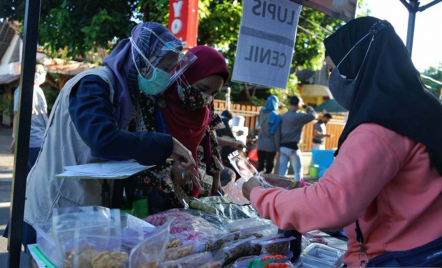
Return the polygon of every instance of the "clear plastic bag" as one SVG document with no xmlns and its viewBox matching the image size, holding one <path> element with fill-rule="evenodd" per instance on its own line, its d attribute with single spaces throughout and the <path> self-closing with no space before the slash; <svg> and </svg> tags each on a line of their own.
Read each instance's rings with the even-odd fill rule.
<svg viewBox="0 0 442 268">
<path fill-rule="evenodd" d="M 122 249 L 126 252 L 130 253 L 130 250 L 140 243 L 146 238 L 153 234 L 157 228 L 150 224 L 129 214 L 125 213 L 121 215 L 121 239 Z"/>
<path fill-rule="evenodd" d="M 246 228 L 239 231 L 240 235 L 240 239 L 245 239 L 252 236 L 257 238 L 261 238 L 267 236 L 275 235 L 278 233 L 278 229 L 275 225 L 271 224 L 265 224 L 267 225 L 263 225 Z"/>
<path fill-rule="evenodd" d="M 216 235 L 224 232 L 225 231 L 213 225 L 209 222 L 203 218 L 192 215 L 184 210 L 173 209 L 165 212 L 149 216 L 145 220 L 155 226 L 160 226 L 164 224 L 168 219 L 173 218 L 175 219 L 170 227 L 170 242 L 178 240 L 182 243 L 185 242 L 194 242 L 204 240 L 212 239 Z"/>
<path fill-rule="evenodd" d="M 214 261 L 212 257 L 212 254 L 208 252 L 204 252 L 206 253 L 201 253 L 188 256 L 187 257 L 172 261 L 164 262 L 159 265 L 160 268 L 193 268 L 197 267 L 202 266 L 209 263 L 213 263 Z"/>
<path fill-rule="evenodd" d="M 276 255 L 289 255 L 291 251 L 290 250 L 290 242 L 296 239 L 297 238 L 291 237 L 287 238 L 281 238 L 273 240 L 264 241 L 260 243 L 261 249 L 261 253 L 263 254 Z"/>
<path fill-rule="evenodd" d="M 252 240 L 256 239 L 257 238 L 252 236 L 246 239 L 229 243 L 224 245 L 224 247 L 215 253 L 215 259 L 222 261 L 224 265 L 226 265 L 231 263 L 237 260 L 238 258 L 252 255 L 251 252 L 251 244 L 250 244 Z"/>
<path fill-rule="evenodd" d="M 112 234 L 117 234 L 121 228 L 120 221 L 120 213 L 119 209 L 111 210 L 103 207 L 93 206 L 87 207 L 74 207 L 55 209 L 52 220 L 54 235 L 58 257 L 56 258 L 63 260 L 63 267 L 74 267 L 76 260 L 79 256 L 78 252 L 84 248 L 90 249 L 94 247 L 104 248 L 107 243 L 110 248 L 119 250 L 120 248 L 119 235 L 117 240 L 111 240 L 108 238 L 102 237 Z M 75 247 L 84 242 L 80 241 L 79 231 L 83 234 L 88 231 L 87 227 L 100 229 L 104 229 L 101 233 L 97 233 L 100 238 L 96 245 L 79 246 L 76 252 Z"/>
<path fill-rule="evenodd" d="M 236 232 L 242 229 L 253 227 L 260 226 L 271 223 L 271 221 L 261 218 L 250 218 L 248 219 L 238 220 L 230 223 L 225 226 L 226 230 L 228 230 L 230 232 Z"/>
<path fill-rule="evenodd" d="M 178 247 L 174 248 L 166 249 L 163 256 L 163 261 L 171 261 L 180 259 L 188 256 L 192 254 L 193 253 L 197 253 L 194 248 L 194 245 L 192 244 L 188 244 L 190 245 L 185 245 Z"/>
<path fill-rule="evenodd" d="M 240 205 L 233 203 L 228 199 L 224 197 L 216 196 L 212 196 L 210 197 L 205 197 L 189 202 L 189 206 L 194 210 L 190 214 L 196 215 L 198 209 L 204 207 L 210 207 L 212 212 L 215 210 L 218 218 L 213 221 L 212 222 L 210 218 L 206 218 L 207 214 L 214 214 L 203 210 L 203 218 L 216 225 L 220 226 L 224 226 L 232 221 L 251 218 L 255 218 L 259 216 L 256 210 L 250 204 L 244 205 Z"/>
<path fill-rule="evenodd" d="M 128 260 L 128 252 L 121 252 L 121 219 L 119 210 L 111 210 L 111 218 L 104 217 L 92 218 L 88 216 L 97 214 L 95 213 L 83 213 L 76 222 L 76 228 L 74 238 L 74 268 L 91 267 L 122 267 L 119 265 Z"/>
<path fill-rule="evenodd" d="M 165 251 L 166 246 L 169 240 L 169 235 L 171 223 L 174 221 L 173 217 L 170 221 L 166 222 L 154 233 L 149 237 L 139 244 L 131 251 L 129 259 L 129 268 L 157 268 L 160 262 Z"/>
<path fill-rule="evenodd" d="M 267 241 L 282 238 L 285 236 L 282 233 L 280 234 L 268 236 L 265 236 L 261 238 L 251 241 L 252 253 L 253 254 L 260 255 L 261 253 L 261 243 Z"/>
<path fill-rule="evenodd" d="M 329 263 L 333 264 L 334 267 L 339 267 L 343 265 L 343 264 L 342 260 L 345 253 L 343 250 L 341 250 L 323 245 L 324 244 L 315 244 L 317 243 L 309 245 L 304 251 L 303 254 L 305 256 L 313 257 Z"/>
<path fill-rule="evenodd" d="M 222 187 L 226 197 L 232 202 L 239 205 L 243 205 L 250 204 L 249 200 L 245 198 L 242 192 L 242 188 L 243 184 L 247 181 L 243 178 L 240 178 L 240 179 L 234 182 L 230 182 L 224 187 Z"/>
</svg>

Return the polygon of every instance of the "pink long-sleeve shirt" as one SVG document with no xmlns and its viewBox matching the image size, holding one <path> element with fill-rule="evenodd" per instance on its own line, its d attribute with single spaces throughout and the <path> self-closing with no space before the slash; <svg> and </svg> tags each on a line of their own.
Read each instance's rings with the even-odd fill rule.
<svg viewBox="0 0 442 268">
<path fill-rule="evenodd" d="M 364 246 L 370 259 L 386 252 L 408 250 L 428 243 L 442 236 L 442 177 L 430 164 L 430 160 L 425 146 L 376 124 L 363 124 L 356 128 L 347 138 L 334 162 L 317 184 L 303 188 L 291 190 L 254 188 L 251 193 L 251 202 L 262 216 L 270 219 L 281 229 L 295 229 L 301 232 L 305 232 L 317 229 L 334 229 L 343 228 L 348 237 L 348 250 L 343 261 L 350 267 L 359 266 L 359 245 L 356 240 L 355 222 L 358 218 L 364 238 Z"/>
</svg>

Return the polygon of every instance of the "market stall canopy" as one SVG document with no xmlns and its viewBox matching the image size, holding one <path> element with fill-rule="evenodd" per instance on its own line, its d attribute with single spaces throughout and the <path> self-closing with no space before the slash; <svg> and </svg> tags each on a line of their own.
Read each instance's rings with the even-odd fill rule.
<svg viewBox="0 0 442 268">
<path fill-rule="evenodd" d="M 356 9 L 357 5 L 357 0 L 289 0 L 301 5 L 307 6 L 317 10 L 326 14 L 329 16 L 337 18 L 347 22 L 355 18 Z"/>
<path fill-rule="evenodd" d="M 7 74 L 3 75 L 0 75 L 0 85 L 6 85 L 16 81 L 19 80 L 20 76 L 20 74 Z"/>
<path fill-rule="evenodd" d="M 349 112 L 342 107 L 333 99 L 328 101 L 327 101 L 316 107 L 313 109 L 317 112 L 335 114 L 342 114 L 347 113 Z"/>
</svg>

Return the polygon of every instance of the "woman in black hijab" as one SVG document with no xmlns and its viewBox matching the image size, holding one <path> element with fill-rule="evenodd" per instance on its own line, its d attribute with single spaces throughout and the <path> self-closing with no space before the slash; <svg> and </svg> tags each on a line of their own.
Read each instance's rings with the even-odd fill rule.
<svg viewBox="0 0 442 268">
<path fill-rule="evenodd" d="M 427 266 L 436 267 L 442 265 L 442 168 L 442 107 L 436 98 L 424 87 L 405 47 L 389 23 L 372 17 L 352 20 L 325 40 L 327 66 L 331 72 L 329 83 L 330 90 L 338 103 L 349 111 L 348 122 L 341 137 L 335 161 L 316 185 L 289 191 L 278 189 L 265 189 L 257 179 L 252 179 L 243 185 L 243 192 L 263 217 L 270 218 L 282 229 L 296 229 L 303 232 L 319 229 L 334 229 L 343 227 L 349 239 L 348 248 L 344 260 L 349 267 L 358 265 L 398 267 L 403 266 Z"/>
</svg>

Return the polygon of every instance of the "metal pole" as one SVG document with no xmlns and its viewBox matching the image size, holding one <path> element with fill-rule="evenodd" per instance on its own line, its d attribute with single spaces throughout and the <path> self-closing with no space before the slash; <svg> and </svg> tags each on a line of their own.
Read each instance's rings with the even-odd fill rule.
<svg viewBox="0 0 442 268">
<path fill-rule="evenodd" d="M 416 16 L 417 11 L 418 13 L 419 8 L 419 4 L 420 4 L 418 0 L 410 0 L 409 17 L 408 26 L 407 37 L 406 46 L 409 52 L 411 58 L 412 52 L 413 43 L 414 35 L 415 24 Z"/>
<path fill-rule="evenodd" d="M 16 140 L 14 167 L 14 171 L 12 187 L 9 223 L 9 236 L 8 245 L 9 249 L 8 262 L 8 267 L 12 268 L 20 267 L 20 258 L 22 238 L 23 223 L 26 183 L 28 167 L 28 156 L 31 116 L 33 101 L 33 91 L 35 71 L 38 33 L 38 28 L 40 13 L 40 0 L 27 0 L 26 4 L 24 24 L 24 42 L 22 63 L 21 67 L 20 94 L 18 125 Z"/>
</svg>

